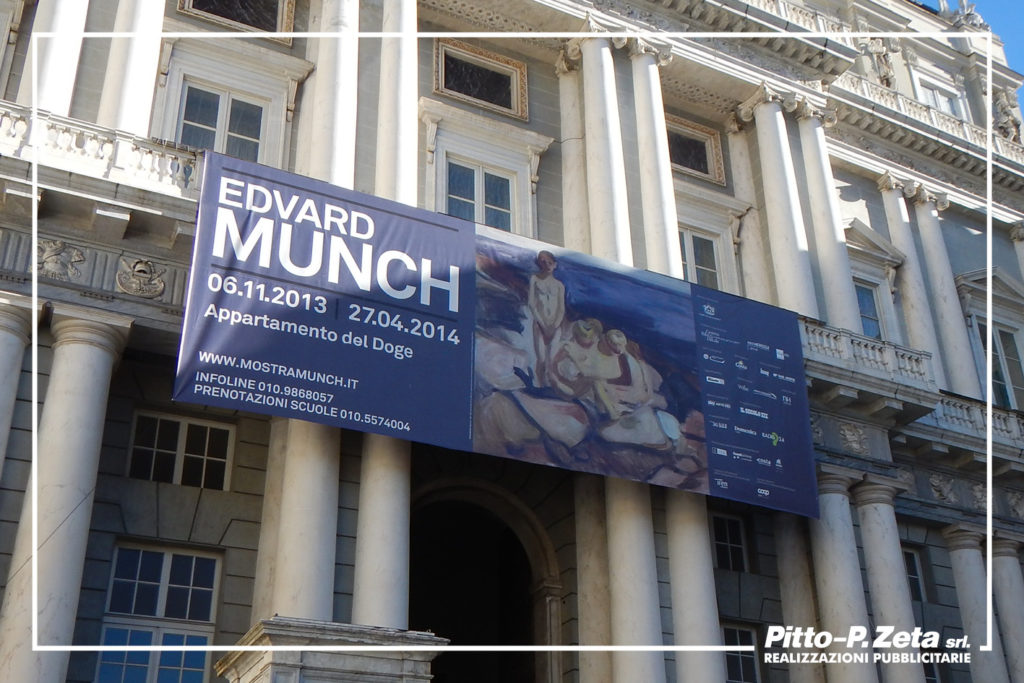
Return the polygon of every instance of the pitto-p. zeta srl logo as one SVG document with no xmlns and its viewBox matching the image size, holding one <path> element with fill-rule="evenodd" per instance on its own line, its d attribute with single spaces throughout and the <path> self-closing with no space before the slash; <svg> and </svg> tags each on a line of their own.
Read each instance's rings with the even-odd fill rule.
<svg viewBox="0 0 1024 683">
<path fill-rule="evenodd" d="M 772 625 L 767 628 L 764 645 L 764 662 L 783 664 L 809 663 L 970 663 L 971 657 L 966 636 L 942 640 L 938 631 L 926 631 L 917 626 L 911 631 L 898 630 L 892 626 L 878 625 L 872 634 L 865 626 L 852 626 L 845 635 L 835 635 L 829 631 L 809 627 Z"/>
</svg>

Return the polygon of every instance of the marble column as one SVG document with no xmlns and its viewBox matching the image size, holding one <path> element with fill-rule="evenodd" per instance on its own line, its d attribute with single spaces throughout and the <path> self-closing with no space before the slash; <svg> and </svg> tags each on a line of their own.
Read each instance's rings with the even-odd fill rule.
<svg viewBox="0 0 1024 683">
<path fill-rule="evenodd" d="M 363 439 L 352 612 L 352 623 L 403 629 L 408 628 L 410 502 L 411 498 L 411 446 L 409 442 L 374 434 L 366 434 Z M 414 206 L 417 202 L 418 137 L 416 5 L 402 0 L 384 0 L 382 31 L 397 33 L 398 37 L 382 39 L 378 110 L 379 116 L 376 155 L 375 193 L 380 196 Z"/>
<path fill-rule="evenodd" d="M 89 4 L 88 0 L 38 0 L 32 31 L 37 34 L 45 32 L 59 34 L 59 37 L 36 37 L 36 50 L 37 62 L 33 65 L 30 49 L 21 79 L 17 99 L 18 103 L 28 106 L 32 104 L 33 69 L 37 80 L 36 104 L 39 110 L 47 111 L 60 116 L 66 116 L 70 113 L 71 100 L 75 85 Z"/>
<path fill-rule="evenodd" d="M 951 390 L 959 394 L 975 398 L 982 398 L 981 386 L 975 366 L 964 315 L 954 280 L 954 276 L 937 214 L 948 206 L 948 201 L 943 194 L 934 193 L 917 183 L 904 188 L 905 194 L 913 199 L 918 226 L 921 248 L 926 266 L 928 286 L 936 317 L 936 325 L 942 346 L 945 369 Z"/>
<path fill-rule="evenodd" d="M 139 95 L 154 91 L 160 56 L 164 9 L 161 3 L 148 0 L 119 0 L 114 26 L 114 32 L 132 32 L 133 36 L 111 38 L 107 67 L 100 99 L 97 121 L 99 125 L 127 132 L 140 137 L 149 137 L 152 97 Z"/>
<path fill-rule="evenodd" d="M 972 654 L 970 665 L 972 680 L 988 683 L 1010 683 L 998 628 L 993 623 L 992 651 L 982 652 L 980 646 L 987 642 L 986 576 L 982 546 L 984 535 L 981 531 L 959 524 L 945 527 L 942 532 L 947 544 L 953 571 L 959 609 L 964 631 Z"/>
<path fill-rule="evenodd" d="M 811 554 L 805 523 L 802 517 L 790 513 L 776 512 L 773 517 L 783 624 L 810 628 L 817 623 L 817 609 L 815 600 L 812 568 L 809 561 Z M 821 683 L 825 680 L 821 663 L 789 665 L 789 683 Z"/>
<path fill-rule="evenodd" d="M 738 114 L 742 121 L 754 121 L 758 143 L 766 216 L 770 241 L 773 272 L 780 306 L 813 318 L 819 317 L 811 268 L 808 244 L 798 191 L 798 185 L 782 105 L 782 97 L 763 83 L 756 93 L 739 107 Z"/>
<path fill-rule="evenodd" d="M 1024 575 L 1022 575 L 1020 552 L 1022 542 L 1017 538 L 1008 538 L 997 535 L 993 540 L 993 584 L 1000 629 L 1002 633 L 1008 671 L 1012 683 L 1024 683 Z"/>
<path fill-rule="evenodd" d="M 765 303 L 772 303 L 776 300 L 773 293 L 772 276 L 766 256 L 770 251 L 764 236 L 760 213 L 756 208 L 756 191 L 748 135 L 735 113 L 727 121 L 726 127 L 735 198 L 747 203 L 748 207 L 744 212 L 732 212 L 731 236 L 742 276 L 741 295 Z"/>
<path fill-rule="evenodd" d="M 579 62 L 568 57 L 567 50 L 563 49 L 556 63 L 556 72 L 559 83 L 560 138 L 562 167 L 562 192 L 563 242 L 566 247 L 584 253 L 591 252 L 586 169 L 586 156 Z"/>
<path fill-rule="evenodd" d="M 897 632 L 911 632 L 916 625 L 893 502 L 898 488 L 886 483 L 875 482 L 869 479 L 853 488 L 854 498 L 858 512 L 874 622 L 878 625 L 894 626 Z M 881 664 L 882 678 L 886 683 L 925 683 L 924 670 L 921 664 L 889 662 Z"/>
<path fill-rule="evenodd" d="M 806 98 L 797 105 L 796 109 L 812 223 L 815 237 L 815 250 L 822 278 L 827 324 L 859 333 L 863 331 L 842 219 L 824 130 L 826 126 L 834 124 L 836 119 L 835 111 L 815 107 Z"/>
<path fill-rule="evenodd" d="M 895 284 L 905 323 L 909 347 L 926 351 L 931 354 L 932 369 L 939 388 L 949 388 L 934 319 L 931 312 L 928 295 L 917 247 L 911 229 L 909 216 L 903 194 L 904 184 L 887 172 L 878 178 L 878 188 L 882 196 L 890 242 L 904 254 L 904 263 L 896 270 Z"/>
<path fill-rule="evenodd" d="M 829 469 L 821 471 L 818 481 L 820 517 L 809 521 L 810 527 L 815 578 L 819 603 L 820 628 L 835 634 L 848 633 L 853 626 L 869 627 L 869 623 L 857 549 L 857 544 L 849 502 L 851 484 L 859 480 L 861 473 L 833 471 Z M 846 663 L 838 662 L 825 665 L 829 683 L 877 683 L 878 679 L 874 663 Z"/>
<path fill-rule="evenodd" d="M 33 318 L 28 307 L 29 302 L 22 296 L 0 292 L 0 377 L 6 378 L 0 387 L 0 476 L 2 476 L 4 462 L 16 400 L 22 366 L 26 348 L 30 340 L 31 326 Z"/>
<path fill-rule="evenodd" d="M 673 180 L 659 68 L 670 60 L 670 52 L 666 49 L 658 50 L 649 43 L 639 39 L 632 39 L 630 43 L 640 176 L 640 192 L 642 205 L 647 268 L 653 271 L 671 275 L 680 279 L 685 279 L 681 250 Z"/>
<path fill-rule="evenodd" d="M 57 683 L 65 680 L 70 653 L 32 651 L 32 557 L 34 553 L 38 570 L 38 621 L 35 634 L 40 645 L 71 645 L 76 620 L 112 370 L 128 336 L 132 319 L 100 311 L 68 308 L 55 312 L 51 326 L 54 337 L 52 366 L 39 424 L 37 459 L 23 503 L 3 605 L 0 609 L 0 669 L 6 673 L 6 680 Z M 33 486 L 37 494 L 37 515 L 33 524 Z"/>
</svg>

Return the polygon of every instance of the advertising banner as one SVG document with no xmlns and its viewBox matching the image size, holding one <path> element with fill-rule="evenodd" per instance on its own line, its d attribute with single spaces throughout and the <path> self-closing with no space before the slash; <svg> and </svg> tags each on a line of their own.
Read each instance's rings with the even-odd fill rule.
<svg viewBox="0 0 1024 683">
<path fill-rule="evenodd" d="M 207 153 L 175 392 L 178 400 L 297 418 L 447 447 L 688 490 L 815 516 L 817 502 L 800 337 L 794 313 L 664 276 L 630 268 L 438 214 L 408 207 L 258 165 Z"/>
</svg>

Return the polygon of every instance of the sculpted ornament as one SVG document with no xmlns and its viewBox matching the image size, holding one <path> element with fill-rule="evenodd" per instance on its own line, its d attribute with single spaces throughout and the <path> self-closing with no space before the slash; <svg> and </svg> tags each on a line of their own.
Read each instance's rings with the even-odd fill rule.
<svg viewBox="0 0 1024 683">
<path fill-rule="evenodd" d="M 934 498 L 940 501 L 954 504 L 958 503 L 959 499 L 954 489 L 955 480 L 951 478 L 937 473 L 932 473 L 929 478 L 929 482 L 932 494 Z"/>
<path fill-rule="evenodd" d="M 1011 511 L 1017 518 L 1024 519 L 1024 492 L 1016 491 L 1008 491 L 1006 494 L 1006 498 Z"/>
<path fill-rule="evenodd" d="M 1000 89 L 995 94 L 994 104 L 995 112 L 993 127 L 1000 136 L 1014 142 L 1021 142 L 1021 121 L 1017 114 L 1005 89 Z"/>
<path fill-rule="evenodd" d="M 75 264 L 84 262 L 85 258 L 81 250 L 76 247 L 69 245 L 62 240 L 40 239 L 37 244 L 37 254 L 38 264 L 37 271 L 40 276 L 63 281 L 76 279 L 82 274 Z"/>
<path fill-rule="evenodd" d="M 842 423 L 839 427 L 839 432 L 841 441 L 843 448 L 853 453 L 861 455 L 867 455 L 869 451 L 868 441 L 866 432 L 862 426 L 850 423 Z"/>
<path fill-rule="evenodd" d="M 167 269 L 158 269 L 151 261 L 143 259 L 129 260 L 121 256 L 120 263 L 120 268 L 115 277 L 118 289 L 132 295 L 150 299 L 159 297 L 164 291 L 165 283 L 161 278 Z"/>
<path fill-rule="evenodd" d="M 987 496 L 987 490 L 985 484 L 980 482 L 974 484 L 971 486 L 972 502 L 973 507 L 979 510 L 983 510 L 986 508 Z"/>
</svg>

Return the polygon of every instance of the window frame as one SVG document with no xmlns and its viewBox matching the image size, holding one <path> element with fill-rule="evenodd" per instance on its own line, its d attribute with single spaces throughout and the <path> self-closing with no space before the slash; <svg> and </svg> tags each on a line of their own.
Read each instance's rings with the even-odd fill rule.
<svg viewBox="0 0 1024 683">
<path fill-rule="evenodd" d="M 681 224 L 677 227 L 680 240 L 681 255 L 685 272 L 685 281 L 718 290 L 722 289 L 721 265 L 722 261 L 719 236 L 685 225 Z M 694 238 L 701 239 L 711 243 L 714 254 L 716 287 L 711 287 L 699 281 L 699 268 L 696 261 L 696 250 L 693 243 Z"/>
<path fill-rule="evenodd" d="M 726 186 L 726 176 L 723 152 L 720 133 L 715 129 L 678 116 L 665 113 L 666 131 L 670 134 L 675 133 L 704 143 L 708 164 L 708 172 L 706 173 L 672 162 L 671 166 L 673 171 L 699 178 L 722 186 Z"/>
<path fill-rule="evenodd" d="M 213 94 L 218 97 L 218 113 L 217 124 L 214 130 L 215 136 L 212 151 L 225 154 L 227 142 L 230 132 L 229 127 L 231 104 L 237 101 L 261 108 L 260 136 L 257 140 L 259 150 L 256 161 L 260 161 L 264 145 L 263 134 L 267 125 L 267 111 L 268 101 L 249 97 L 245 93 L 241 93 L 202 82 L 198 82 L 190 76 L 185 78 L 181 90 L 181 100 L 179 107 L 178 125 L 175 134 L 174 139 L 180 143 L 185 121 L 184 116 L 187 93 L 190 88 Z"/>
<path fill-rule="evenodd" d="M 709 511 L 708 518 L 712 548 L 713 568 L 725 571 L 733 571 L 748 574 L 751 570 L 751 554 L 746 521 L 744 517 L 738 515 L 715 511 Z M 722 519 L 728 522 L 735 522 L 738 527 L 740 536 L 738 544 L 728 539 L 720 543 L 731 548 L 739 548 L 743 566 L 738 569 L 731 566 L 725 567 L 720 565 L 718 554 L 719 539 L 716 533 L 716 519 Z"/>
<path fill-rule="evenodd" d="M 434 41 L 434 75 L 433 92 L 523 121 L 529 121 L 528 108 L 527 68 L 524 62 L 455 39 L 439 38 Z M 458 59 L 492 71 L 505 74 L 510 77 L 510 96 L 511 106 L 507 108 L 445 87 L 445 56 L 449 54 Z"/>
<path fill-rule="evenodd" d="M 917 601 L 924 602 L 928 601 L 928 594 L 924 574 L 924 564 L 921 557 L 921 552 L 919 548 L 902 545 L 901 550 L 905 567 L 906 567 L 909 557 L 916 571 L 916 576 L 912 575 L 908 569 L 907 573 L 908 585 L 912 601 Z M 917 592 L 921 598 L 915 598 L 915 582 L 917 587 Z"/>
<path fill-rule="evenodd" d="M 677 214 L 677 230 L 689 231 L 714 243 L 719 284 L 717 290 L 738 295 L 742 294 L 739 284 L 739 272 L 736 260 L 736 246 L 739 235 L 735 233 L 740 223 L 736 217 L 746 214 L 751 206 L 724 193 L 708 192 L 706 188 L 698 186 L 680 176 L 675 176 L 674 185 Z"/>
<path fill-rule="evenodd" d="M 177 0 L 177 11 L 181 14 L 201 19 L 231 29 L 256 33 L 266 33 L 263 29 L 203 10 L 194 8 L 193 4 L 194 0 Z M 278 8 L 278 14 L 274 31 L 281 33 L 293 32 L 295 8 L 295 0 L 277 0 Z M 271 40 L 290 46 L 292 42 L 292 37 L 266 36 L 266 39 Z"/>
<path fill-rule="evenodd" d="M 754 652 L 729 650 L 724 652 L 726 669 L 726 683 L 761 683 L 763 677 L 761 669 L 762 663 L 759 648 L 760 636 L 759 629 L 752 625 L 733 622 L 722 622 L 720 626 L 723 645 L 747 645 L 747 643 L 727 643 L 727 629 L 751 634 L 751 643 L 754 647 Z M 754 681 L 737 680 L 729 677 L 728 670 L 729 658 L 737 658 L 743 660 L 751 660 L 753 664 Z"/>
<path fill-rule="evenodd" d="M 858 277 L 854 277 L 853 282 L 855 293 L 858 288 L 866 290 L 870 293 L 871 298 L 874 308 L 874 319 L 877 324 L 879 332 L 879 336 L 875 337 L 867 332 L 864 326 L 864 322 L 865 318 L 870 318 L 860 306 L 860 295 L 856 296 L 858 303 L 858 309 L 861 322 L 861 328 L 860 332 L 865 336 L 876 339 L 880 341 L 888 339 L 889 335 L 885 318 L 880 301 L 879 283 L 868 281 Z"/>
<path fill-rule="evenodd" d="M 125 476 L 132 479 L 212 490 L 230 491 L 236 436 L 236 428 L 233 424 L 183 415 L 149 410 L 136 410 L 133 416 L 128 445 L 128 453 L 125 464 Z M 172 482 L 159 482 L 153 479 L 151 474 L 149 478 L 134 477 L 130 474 L 133 452 L 136 446 L 136 433 L 139 416 L 178 422 L 179 434 L 175 454 L 174 476 Z M 222 429 L 228 432 L 228 439 L 223 487 L 219 489 L 215 488 L 181 483 L 181 477 L 184 466 L 185 454 L 184 450 L 187 437 L 187 428 L 190 424 L 210 428 Z M 204 460 L 209 456 L 204 454 Z"/>
<path fill-rule="evenodd" d="M 900 344 L 904 343 L 899 314 L 894 301 L 896 272 L 905 260 L 904 254 L 887 240 L 858 218 L 847 219 L 844 232 L 850 265 L 853 276 L 852 287 L 859 285 L 873 289 L 881 334 L 880 340 Z M 867 336 L 862 327 L 856 333 Z"/>
<path fill-rule="evenodd" d="M 965 92 L 960 88 L 946 80 L 914 70 L 913 77 L 914 98 L 920 103 L 941 114 L 969 123 L 973 123 Z M 953 112 L 947 112 L 930 99 L 926 99 L 924 93 L 927 90 L 946 96 L 957 110 Z"/>
<path fill-rule="evenodd" d="M 443 213 L 447 210 L 447 166 L 449 158 L 464 165 L 477 164 L 514 181 L 511 190 L 512 208 L 511 233 L 535 238 L 537 231 L 536 185 L 539 179 L 538 172 L 541 156 L 555 139 L 520 127 L 461 109 L 437 100 L 421 97 L 419 102 L 420 118 L 426 127 L 425 144 L 426 150 L 424 205 L 426 209 Z"/>
<path fill-rule="evenodd" d="M 469 170 L 474 174 L 474 196 L 472 201 L 474 209 L 474 222 L 498 229 L 504 229 L 486 222 L 486 176 L 498 177 L 507 180 L 509 184 L 509 232 L 515 232 L 515 218 L 516 176 L 503 169 L 471 159 L 465 159 L 457 155 L 447 154 L 445 160 L 445 171 L 441 176 L 441 181 L 444 186 L 439 189 L 439 195 L 444 197 L 444 213 L 448 213 L 448 201 L 451 197 L 449 190 L 450 169 L 453 164 Z"/>
</svg>

